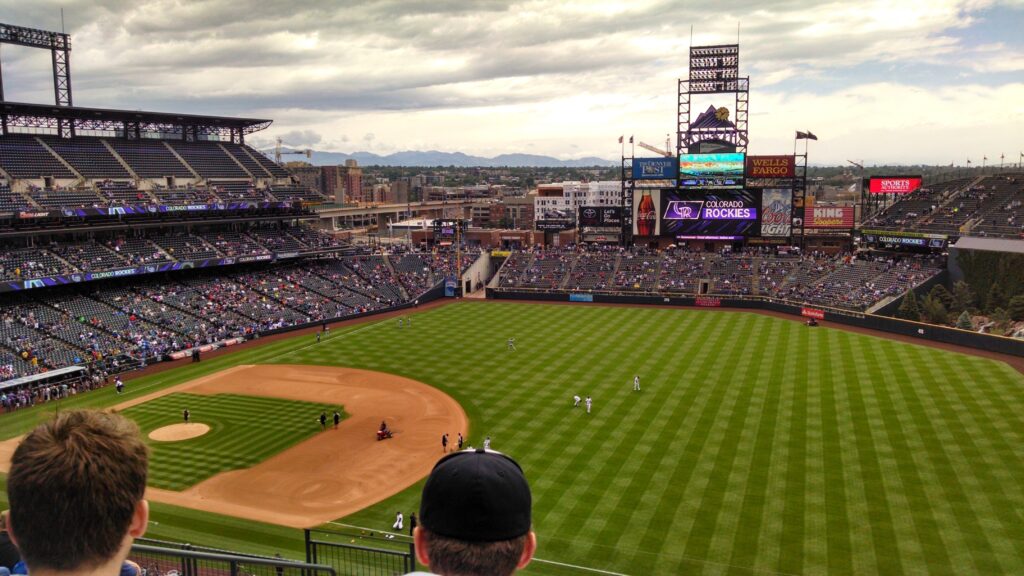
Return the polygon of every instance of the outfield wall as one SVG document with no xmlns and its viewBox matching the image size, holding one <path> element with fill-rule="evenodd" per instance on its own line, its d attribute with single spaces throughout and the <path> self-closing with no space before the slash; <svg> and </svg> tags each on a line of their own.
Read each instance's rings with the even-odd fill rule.
<svg viewBox="0 0 1024 576">
<path fill-rule="evenodd" d="M 584 302 L 691 307 L 710 309 L 719 308 L 765 310 L 803 317 L 804 308 L 812 308 L 823 313 L 823 320 L 944 343 L 1024 357 L 1024 340 L 979 333 L 955 328 L 939 326 L 884 316 L 821 307 L 757 297 L 741 298 L 730 296 L 675 297 L 650 294 L 619 294 L 516 290 L 497 290 L 488 288 L 486 298 L 560 302 Z"/>
</svg>

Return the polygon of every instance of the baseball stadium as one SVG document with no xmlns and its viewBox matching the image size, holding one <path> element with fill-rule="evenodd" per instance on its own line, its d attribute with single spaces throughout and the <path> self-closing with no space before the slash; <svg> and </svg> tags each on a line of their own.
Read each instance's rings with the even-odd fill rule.
<svg viewBox="0 0 1024 576">
<path fill-rule="evenodd" d="M 639 158 L 622 139 L 620 202 L 537 216 L 533 231 L 492 242 L 471 220 L 472 201 L 341 206 L 245 141 L 273 123 L 268 119 L 79 107 L 72 103 L 68 34 L 1 24 L 0 42 L 51 51 L 56 104 L 5 102 L 0 83 L 0 470 L 5 483 L 14 451 L 27 433 L 56 414 L 75 409 L 112 410 L 136 422 L 149 448 L 149 526 L 129 555 L 148 576 L 402 575 L 418 569 L 409 528 L 428 475 L 445 452 L 484 445 L 515 458 L 530 483 L 538 550 L 524 574 L 581 575 L 1022 574 L 1024 561 L 1024 344 L 1012 322 L 1024 319 L 1020 227 L 1024 171 L 1005 169 L 943 175 L 865 174 L 853 204 L 831 206 L 816 201 L 807 158 L 816 135 L 798 131 L 792 154 L 748 156 L 749 78 L 740 75 L 739 44 L 691 47 L 688 77 L 679 80 L 675 151 Z M 377 228 L 389 212 L 434 220 L 401 244 L 365 244 L 339 230 L 336 223 L 355 214 Z M 722 105 L 690 109 L 697 96 L 719 98 Z"/>
</svg>

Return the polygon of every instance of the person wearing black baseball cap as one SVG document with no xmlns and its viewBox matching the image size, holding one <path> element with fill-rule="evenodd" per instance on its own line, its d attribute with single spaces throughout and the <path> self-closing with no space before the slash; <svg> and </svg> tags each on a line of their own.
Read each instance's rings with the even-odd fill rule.
<svg viewBox="0 0 1024 576">
<path fill-rule="evenodd" d="M 530 564 L 536 549 L 536 535 L 531 529 L 532 495 L 523 471 L 512 458 L 495 451 L 477 449 L 451 453 L 438 461 L 427 480 L 422 495 L 418 525 L 413 532 L 417 559 L 435 574 L 442 576 L 507 576 Z"/>
</svg>

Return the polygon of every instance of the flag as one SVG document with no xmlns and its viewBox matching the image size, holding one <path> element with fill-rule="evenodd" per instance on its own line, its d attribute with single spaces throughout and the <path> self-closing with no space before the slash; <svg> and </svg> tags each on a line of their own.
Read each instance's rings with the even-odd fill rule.
<svg viewBox="0 0 1024 576">
<path fill-rule="evenodd" d="M 629 138 L 629 143 L 632 144 L 634 143 L 634 138 L 631 134 L 630 140 Z"/>
<path fill-rule="evenodd" d="M 804 132 L 796 131 L 796 134 L 795 139 L 799 140 L 800 139 L 804 139 L 808 138 L 808 134 Z"/>
<path fill-rule="evenodd" d="M 624 136 L 619 135 L 621 136 L 618 139 L 618 143 L 622 144 L 624 139 Z"/>
<path fill-rule="evenodd" d="M 812 140 L 818 140 L 817 136 L 812 133 L 809 131 L 807 132 L 806 133 L 806 138 Z"/>
</svg>

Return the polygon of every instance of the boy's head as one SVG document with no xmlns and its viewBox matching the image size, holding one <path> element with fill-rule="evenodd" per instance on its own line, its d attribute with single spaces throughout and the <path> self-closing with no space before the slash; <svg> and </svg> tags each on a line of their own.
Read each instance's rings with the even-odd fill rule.
<svg viewBox="0 0 1024 576">
<path fill-rule="evenodd" d="M 24 438 L 13 455 L 7 485 L 10 508 L 8 527 L 30 570 L 74 571 L 94 569 L 109 563 L 120 564 L 129 551 L 131 540 L 144 534 L 148 518 L 148 503 L 143 499 L 148 469 L 148 451 L 134 422 L 116 414 L 94 411 L 71 411 L 62 413 L 52 420 L 39 426 Z"/>
</svg>

